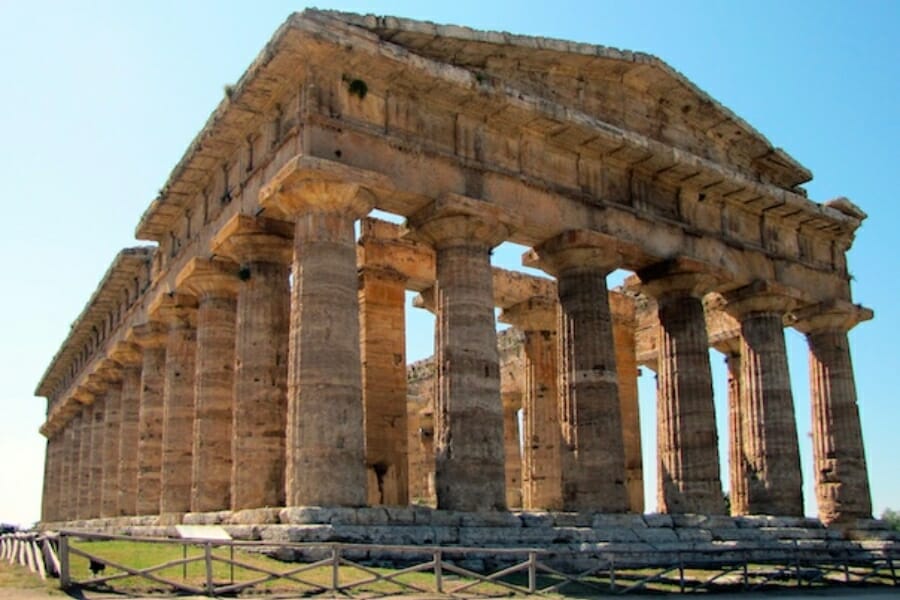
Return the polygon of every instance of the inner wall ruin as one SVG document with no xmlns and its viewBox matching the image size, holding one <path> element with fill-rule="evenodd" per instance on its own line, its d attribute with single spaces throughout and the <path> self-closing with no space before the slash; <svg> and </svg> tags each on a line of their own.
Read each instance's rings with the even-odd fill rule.
<svg viewBox="0 0 900 600">
<path fill-rule="evenodd" d="M 657 373 L 657 496 L 660 513 L 724 515 L 723 486 L 730 490 L 731 515 L 803 516 L 797 429 L 783 330 L 797 328 L 809 339 L 816 500 L 822 523 L 848 523 L 872 514 L 847 331 L 873 314 L 852 300 L 846 254 L 866 214 L 844 197 L 818 204 L 802 188 L 812 173 L 655 56 L 590 45 L 389 18 L 310 10 L 291 15 L 214 111 L 136 227 L 136 239 L 152 243 L 118 253 L 36 389 L 48 401 L 42 522 L 46 525 L 138 516 L 172 524 L 226 511 L 272 522 L 300 514 L 258 512 L 273 507 L 400 507 L 423 504 L 454 512 L 642 513 L 644 494 L 636 379 L 639 365 Z M 434 360 L 407 365 L 405 319 L 405 293 L 417 292 L 416 307 L 435 313 Z M 728 432 L 717 432 L 708 348 L 728 357 Z M 506 240 L 529 247 L 522 261 L 547 273 L 544 279 L 492 267 L 492 249 Z M 608 290 L 606 276 L 619 268 L 633 272 L 622 289 Z M 728 472 L 720 473 L 717 439 L 728 436 Z M 406 219 L 400 226 L 368 216 L 374 208 Z M 498 336 L 494 310 L 511 328 Z"/>
</svg>

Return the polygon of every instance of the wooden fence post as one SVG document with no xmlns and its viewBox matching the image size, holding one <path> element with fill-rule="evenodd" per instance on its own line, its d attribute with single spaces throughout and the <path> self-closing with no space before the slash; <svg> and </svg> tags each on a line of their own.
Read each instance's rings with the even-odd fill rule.
<svg viewBox="0 0 900 600">
<path fill-rule="evenodd" d="M 69 540 L 67 535 L 64 533 L 59 533 L 59 551 L 60 571 L 59 575 L 60 579 L 60 588 L 64 590 L 68 589 L 71 585 L 70 574 Z"/>
</svg>

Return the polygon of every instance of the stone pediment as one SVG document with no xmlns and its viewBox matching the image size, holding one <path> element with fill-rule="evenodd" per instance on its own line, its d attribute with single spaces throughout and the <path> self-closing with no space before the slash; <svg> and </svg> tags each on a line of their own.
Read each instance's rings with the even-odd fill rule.
<svg viewBox="0 0 900 600">
<path fill-rule="evenodd" d="M 350 13 L 306 11 L 303 15 L 329 17 L 373 32 L 383 40 L 403 47 L 419 55 L 473 71 L 479 79 L 490 80 L 577 110 L 621 129 L 629 130 L 716 162 L 728 164 L 748 177 L 789 189 L 811 180 L 812 173 L 779 148 L 774 147 L 763 135 L 659 58 L 644 53 L 554 39 L 475 30 L 470 28 L 389 17 L 362 16 Z"/>
</svg>

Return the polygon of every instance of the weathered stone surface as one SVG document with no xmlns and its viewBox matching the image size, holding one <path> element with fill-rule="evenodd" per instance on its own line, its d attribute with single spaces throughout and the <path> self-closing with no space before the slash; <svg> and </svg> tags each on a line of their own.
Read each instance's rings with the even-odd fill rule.
<svg viewBox="0 0 900 600">
<path fill-rule="evenodd" d="M 741 412 L 743 416 L 743 436 L 747 469 L 747 512 L 790 516 L 803 514 L 800 463 L 793 399 L 790 383 L 782 322 L 785 312 L 797 302 L 782 291 L 771 286 L 752 285 L 732 292 L 726 296 L 727 308 L 741 323 Z"/>
<path fill-rule="evenodd" d="M 122 419 L 122 382 L 120 378 L 118 381 L 108 381 L 105 399 L 104 431 L 103 436 L 104 442 L 102 460 L 102 482 L 100 514 L 103 517 L 114 517 L 119 515 L 118 499 L 119 495 L 119 482 L 120 446 Z"/>
<path fill-rule="evenodd" d="M 505 480 L 505 458 L 499 364 L 493 304 L 490 250 L 508 235 L 508 217 L 460 197 L 446 196 L 415 215 L 410 221 L 416 235 L 434 246 L 436 251 L 436 304 L 435 355 L 437 364 L 435 422 L 435 482 L 438 508 L 469 510 L 506 509 Z"/>
<path fill-rule="evenodd" d="M 407 505 L 409 498 L 407 451 L 408 438 L 406 398 L 407 394 L 405 348 L 405 277 L 389 267 L 372 264 L 361 269 L 359 294 L 362 373 L 362 390 L 364 409 L 366 466 L 367 478 L 367 500 L 369 505 Z M 367 237 L 363 236 L 358 243 L 365 246 Z"/>
<path fill-rule="evenodd" d="M 816 493 L 819 517 L 824 523 L 851 522 L 859 518 L 871 518 L 872 506 L 856 395 L 856 391 L 847 333 L 857 322 L 871 318 L 871 311 L 847 304 L 813 306 L 795 315 L 797 328 L 806 333 L 809 346 L 809 363 Z"/>
<path fill-rule="evenodd" d="M 137 515 L 155 515 L 160 513 L 160 474 L 162 462 L 162 447 L 166 350 L 166 330 L 159 323 L 149 322 L 135 327 L 132 332 L 134 341 L 142 347 L 141 390 L 140 394 L 138 456 L 138 477 L 136 505 Z"/>
<path fill-rule="evenodd" d="M 723 513 L 724 505 L 719 469 L 718 445 L 709 354 L 709 344 L 702 298 L 714 285 L 715 279 L 699 266 L 677 260 L 660 263 L 638 272 L 641 290 L 656 299 L 660 326 L 659 341 L 657 399 L 658 507 L 662 513 Z"/>
<path fill-rule="evenodd" d="M 358 180 L 375 186 L 382 183 L 368 181 L 365 174 L 348 169 L 336 175 L 319 171 L 317 161 L 308 166 L 301 156 L 287 165 L 261 193 L 261 205 L 272 208 L 294 219 L 294 251 L 288 383 L 286 501 L 288 505 L 317 505 L 360 506 L 366 503 L 366 479 L 361 380 L 358 286 L 353 223 L 372 209 L 372 195 Z"/>
<path fill-rule="evenodd" d="M 167 324 L 168 332 L 166 340 L 165 375 L 163 390 L 163 415 L 162 448 L 160 474 L 160 514 L 189 512 L 191 505 L 193 435 L 195 401 L 194 387 L 196 356 L 196 301 L 193 297 L 182 295 L 164 295 L 157 299 L 153 312 Z"/>
<path fill-rule="evenodd" d="M 618 395 L 614 343 L 606 280 L 607 274 L 617 267 L 620 256 L 606 239 L 581 232 L 570 232 L 545 242 L 534 250 L 531 261 L 557 277 L 560 309 L 561 353 L 561 421 L 564 443 L 562 455 L 562 485 L 563 507 L 568 510 L 596 510 L 604 512 L 625 512 L 628 508 L 621 414 Z"/>
<path fill-rule="evenodd" d="M 231 495 L 231 507 L 235 510 L 285 505 L 285 440 L 286 432 L 288 351 L 290 316 L 290 297 L 289 280 L 292 249 L 290 240 L 292 230 L 289 224 L 269 219 L 236 216 L 225 225 L 211 245 L 216 253 L 228 256 L 240 265 L 237 304 L 234 373 Z"/>
<path fill-rule="evenodd" d="M 121 394 L 122 412 L 121 432 L 119 439 L 119 461 L 117 490 L 118 498 L 117 503 L 118 515 L 137 515 L 138 469 L 140 431 L 141 369 L 142 357 L 139 349 L 134 349 L 133 364 L 124 364 L 122 372 L 122 390 Z"/>
<path fill-rule="evenodd" d="M 196 513 L 231 508 L 232 440 L 236 317 L 238 284 L 238 264 L 222 259 L 204 260 L 195 258 L 179 273 L 177 285 L 198 298 L 198 308 L 196 316 L 196 349 L 194 383 L 195 402 L 193 428 L 191 510 Z"/>
</svg>

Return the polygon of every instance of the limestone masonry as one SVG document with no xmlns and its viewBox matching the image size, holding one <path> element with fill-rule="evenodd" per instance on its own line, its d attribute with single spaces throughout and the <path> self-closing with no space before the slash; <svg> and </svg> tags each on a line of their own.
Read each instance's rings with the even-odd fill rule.
<svg viewBox="0 0 900 600">
<path fill-rule="evenodd" d="M 801 464 L 783 328 L 796 327 L 808 338 L 815 488 L 821 522 L 844 524 L 871 517 L 871 502 L 847 331 L 873 314 L 852 299 L 846 256 L 865 214 L 846 198 L 814 203 L 802 187 L 812 173 L 655 56 L 589 45 L 391 18 L 309 10 L 290 16 L 218 106 L 137 224 L 136 238 L 154 244 L 120 251 L 36 388 L 48 400 L 42 521 L 46 523 L 115 523 L 118 517 L 146 517 L 147 526 L 218 520 L 223 510 L 273 523 L 320 523 L 289 511 L 322 506 L 363 526 L 427 522 L 433 534 L 437 516 L 416 509 L 363 509 L 429 503 L 464 524 L 466 513 L 494 513 L 500 527 L 526 527 L 506 510 L 549 511 L 541 527 L 577 515 L 644 512 L 643 474 L 636 379 L 641 365 L 657 376 L 657 499 L 661 513 L 705 515 L 730 533 L 722 485 L 728 480 L 731 513 L 802 521 Z M 435 313 L 434 359 L 407 366 L 405 325 L 405 294 L 419 293 L 415 306 Z M 727 473 L 720 473 L 709 347 L 726 356 L 729 372 Z M 492 267 L 491 249 L 508 240 L 529 247 L 522 261 L 547 273 L 545 279 Z M 609 290 L 606 276 L 618 268 L 634 272 L 622 289 Z M 676 535 L 639 517 L 619 519 L 658 536 Z M 370 216 L 373 208 L 406 218 L 402 227 Z M 513 328 L 498 336 L 494 309 Z"/>
</svg>

